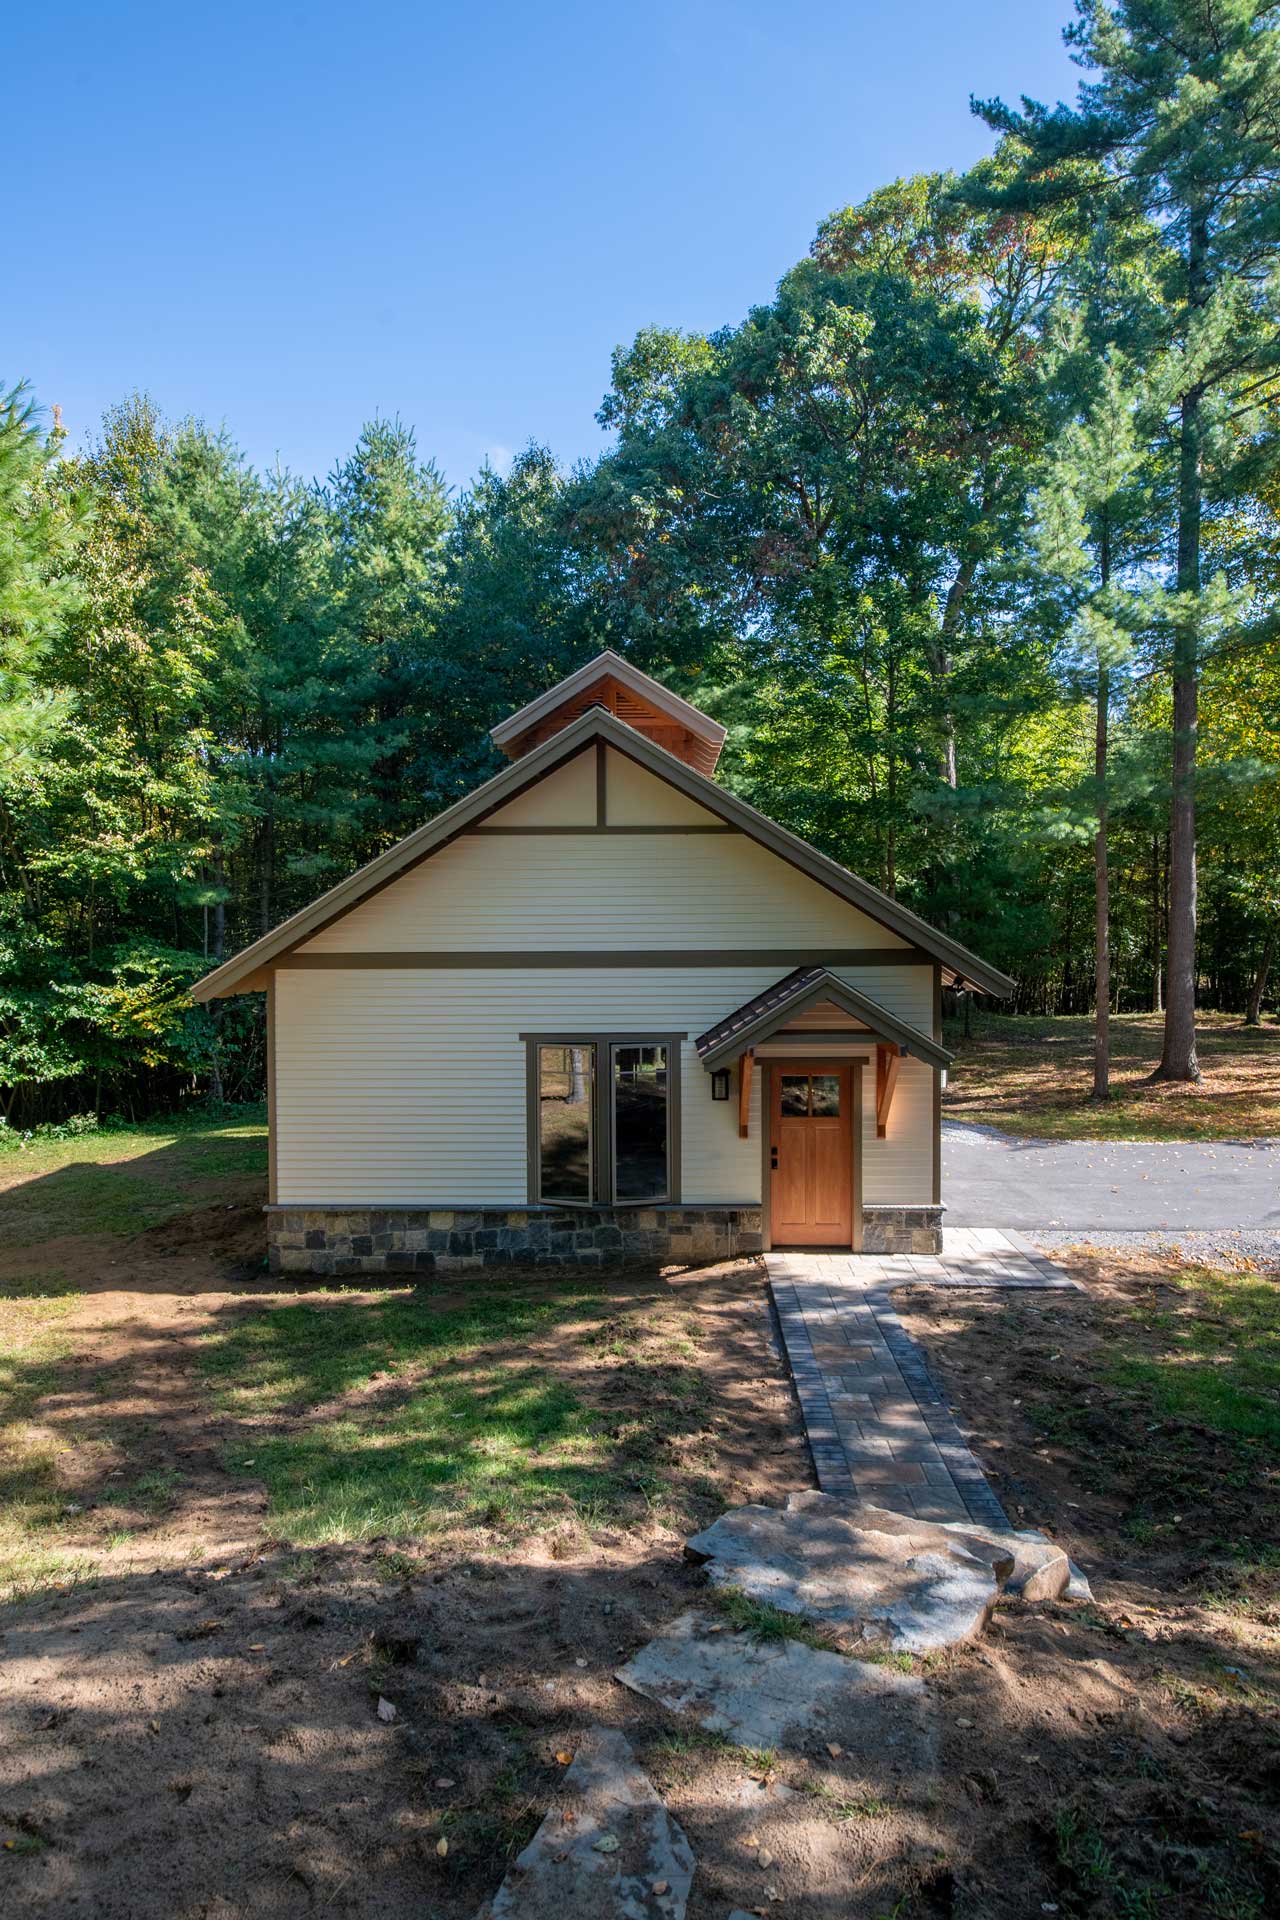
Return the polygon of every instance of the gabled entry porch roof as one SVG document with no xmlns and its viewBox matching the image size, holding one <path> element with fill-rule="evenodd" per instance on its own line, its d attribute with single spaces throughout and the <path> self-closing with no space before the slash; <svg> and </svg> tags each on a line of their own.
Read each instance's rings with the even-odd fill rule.
<svg viewBox="0 0 1280 1920">
<path fill-rule="evenodd" d="M 946 1068 L 954 1057 L 938 1043 L 821 965 L 796 970 L 743 1004 L 697 1038 L 695 1043 L 704 1067 L 712 1071 L 774 1035 L 803 1010 L 818 1002 L 830 1002 L 861 1023 L 872 1036 L 937 1068 Z"/>
</svg>

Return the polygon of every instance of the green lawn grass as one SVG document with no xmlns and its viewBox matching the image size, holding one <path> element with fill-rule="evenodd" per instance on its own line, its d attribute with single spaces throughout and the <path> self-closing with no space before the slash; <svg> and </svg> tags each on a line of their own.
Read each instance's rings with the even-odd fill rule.
<svg viewBox="0 0 1280 1920">
<path fill-rule="evenodd" d="M 1239 1016 L 1201 1012 L 1197 1017 L 1197 1039 L 1203 1078 L 1195 1085 L 1152 1084 L 1148 1077 L 1160 1058 L 1163 1026 L 1159 1015 L 1129 1014 L 1113 1017 L 1111 1024 L 1112 1096 L 1105 1104 L 1092 1101 L 1093 1029 L 1091 1018 L 1012 1016 L 984 1010 L 973 1012 L 971 1038 L 965 1041 L 962 1022 L 945 1022 L 944 1043 L 956 1053 L 943 1098 L 945 1118 L 992 1125 L 1015 1136 L 1054 1139 L 1216 1140 L 1280 1137 L 1280 1025 L 1245 1028 Z"/>
<path fill-rule="evenodd" d="M 417 1291 L 366 1301 L 276 1306 L 218 1331 L 205 1340 L 202 1363 L 219 1408 L 238 1425 L 226 1455 L 229 1468 L 266 1482 L 271 1533 L 300 1545 L 428 1533 L 440 1524 L 479 1523 L 508 1531 L 566 1517 L 605 1519 L 658 1496 L 661 1484 L 634 1438 L 621 1446 L 566 1378 L 589 1356 L 590 1340 L 604 1313 L 602 1287 L 588 1276 L 521 1282 L 468 1274 L 465 1302 L 436 1303 Z M 663 1394 L 651 1402 L 651 1419 L 665 1421 Z"/>
<path fill-rule="evenodd" d="M 1259 1275 L 1188 1268 L 1176 1276 L 1185 1299 L 1174 1306 L 1141 1314 L 1145 1328 L 1156 1335 L 1161 1352 L 1114 1354 L 1107 1365 L 1110 1378 L 1121 1387 L 1145 1389 L 1155 1410 L 1194 1421 L 1215 1433 L 1264 1444 L 1280 1461 L 1280 1283 Z"/>
<path fill-rule="evenodd" d="M 60 1236 L 102 1234 L 128 1235 L 159 1224 L 199 1204 L 202 1197 L 217 1198 L 219 1185 L 241 1177 L 266 1176 L 266 1115 L 243 1110 L 225 1118 L 191 1115 L 98 1130 L 63 1139 L 35 1138 L 24 1148 L 8 1147 L 0 1157 L 0 1248 L 28 1247 Z"/>
<path fill-rule="evenodd" d="M 80 1561 L 63 1553 L 49 1537 L 60 1521 L 63 1501 L 57 1486 L 58 1442 L 37 1420 L 38 1403 L 57 1388 L 72 1343 L 59 1324 L 78 1306 L 80 1297 L 59 1273 L 6 1282 L 0 1298 L 0 1593 L 20 1593 L 78 1572 Z"/>
</svg>

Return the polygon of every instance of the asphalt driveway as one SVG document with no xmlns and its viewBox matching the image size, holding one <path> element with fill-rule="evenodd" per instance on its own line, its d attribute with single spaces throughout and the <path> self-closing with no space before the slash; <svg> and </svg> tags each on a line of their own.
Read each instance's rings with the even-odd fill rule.
<svg viewBox="0 0 1280 1920">
<path fill-rule="evenodd" d="M 1051 1142 L 1013 1138 L 986 1128 L 944 1122 L 942 1133 L 942 1174 L 947 1226 L 1007 1227 L 1032 1232 L 1045 1229 L 1125 1231 L 1280 1229 L 1280 1141 L 1199 1143 Z"/>
</svg>

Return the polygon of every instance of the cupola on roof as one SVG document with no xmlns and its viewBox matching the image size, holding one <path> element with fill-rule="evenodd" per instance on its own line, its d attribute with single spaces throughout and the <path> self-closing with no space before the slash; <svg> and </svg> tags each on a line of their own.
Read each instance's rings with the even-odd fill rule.
<svg viewBox="0 0 1280 1920">
<path fill-rule="evenodd" d="M 545 742 L 593 706 L 602 708 L 705 776 L 714 773 L 727 729 L 609 649 L 490 730 L 493 741 L 513 761 Z"/>
</svg>

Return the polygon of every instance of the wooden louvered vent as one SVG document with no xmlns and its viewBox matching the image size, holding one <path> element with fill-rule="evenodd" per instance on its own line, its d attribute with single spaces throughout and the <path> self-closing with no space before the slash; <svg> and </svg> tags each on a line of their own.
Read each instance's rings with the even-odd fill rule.
<svg viewBox="0 0 1280 1920">
<path fill-rule="evenodd" d="M 712 775 L 719 755 L 719 742 L 696 733 L 605 672 L 541 715 L 533 725 L 513 738 L 501 742 L 503 752 L 516 760 L 554 735 L 594 705 L 603 707 L 617 718 L 704 775 Z"/>
</svg>

